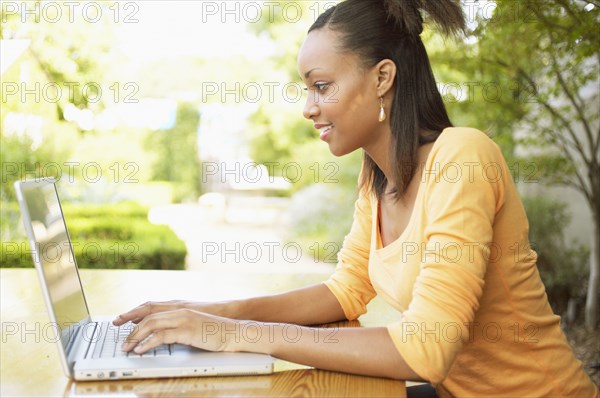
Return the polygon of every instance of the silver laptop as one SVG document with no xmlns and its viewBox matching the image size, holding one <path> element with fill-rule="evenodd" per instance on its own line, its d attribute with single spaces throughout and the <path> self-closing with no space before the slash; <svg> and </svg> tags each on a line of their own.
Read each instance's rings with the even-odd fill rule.
<svg viewBox="0 0 600 398">
<path fill-rule="evenodd" d="M 267 374 L 272 372 L 274 359 L 268 355 L 249 353 L 214 353 L 179 344 L 163 345 L 141 356 L 134 353 L 124 353 L 120 348 L 122 343 L 134 326 L 130 323 L 115 328 L 111 321 L 114 317 L 91 318 L 88 308 L 61 206 L 55 181 L 51 177 L 33 180 L 15 182 L 15 188 L 36 269 L 37 269 L 53 328 L 56 332 L 56 341 L 65 374 L 77 380 L 119 379 L 227 375 Z"/>
</svg>

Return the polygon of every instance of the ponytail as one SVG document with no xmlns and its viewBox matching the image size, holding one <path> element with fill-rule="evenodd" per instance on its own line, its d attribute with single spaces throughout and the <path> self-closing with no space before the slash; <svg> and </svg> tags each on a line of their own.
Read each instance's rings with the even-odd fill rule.
<svg viewBox="0 0 600 398">
<path fill-rule="evenodd" d="M 423 29 L 423 20 L 421 12 L 424 12 L 428 16 L 427 21 L 433 22 L 442 33 L 447 36 L 464 34 L 466 30 L 465 19 L 459 2 L 454 0 L 384 0 L 384 5 L 389 17 L 393 18 L 396 24 L 400 26 L 408 35 L 419 36 Z"/>
</svg>

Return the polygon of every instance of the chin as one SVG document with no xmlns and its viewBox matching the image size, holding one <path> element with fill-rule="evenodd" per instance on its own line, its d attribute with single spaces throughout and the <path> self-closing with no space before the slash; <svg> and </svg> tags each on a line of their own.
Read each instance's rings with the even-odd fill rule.
<svg viewBox="0 0 600 398">
<path fill-rule="evenodd" d="M 347 148 L 341 147 L 330 144 L 329 143 L 329 148 L 331 153 L 335 156 L 338 157 L 342 157 L 354 151 Z"/>
</svg>

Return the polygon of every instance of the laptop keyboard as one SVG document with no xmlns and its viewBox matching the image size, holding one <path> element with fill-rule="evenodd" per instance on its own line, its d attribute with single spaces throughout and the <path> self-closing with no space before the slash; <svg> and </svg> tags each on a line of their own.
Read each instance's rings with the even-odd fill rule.
<svg viewBox="0 0 600 398">
<path fill-rule="evenodd" d="M 157 357 L 170 356 L 172 353 L 172 344 L 167 344 L 161 345 L 141 355 L 134 352 L 124 352 L 121 348 L 126 339 L 135 326 L 130 323 L 125 324 L 121 326 L 116 326 L 109 322 L 99 322 L 97 325 L 97 330 L 95 334 L 96 343 L 91 358 L 129 357 Z"/>
</svg>

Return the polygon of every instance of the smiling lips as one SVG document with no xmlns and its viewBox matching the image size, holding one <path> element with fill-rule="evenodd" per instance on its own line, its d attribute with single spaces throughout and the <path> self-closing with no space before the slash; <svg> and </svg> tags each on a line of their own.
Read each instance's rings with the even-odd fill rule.
<svg viewBox="0 0 600 398">
<path fill-rule="evenodd" d="M 319 130 L 320 130 L 320 139 L 324 141 L 327 139 L 330 134 L 332 129 L 334 126 L 331 124 L 325 125 L 327 124 L 315 124 L 314 127 Z"/>
</svg>

